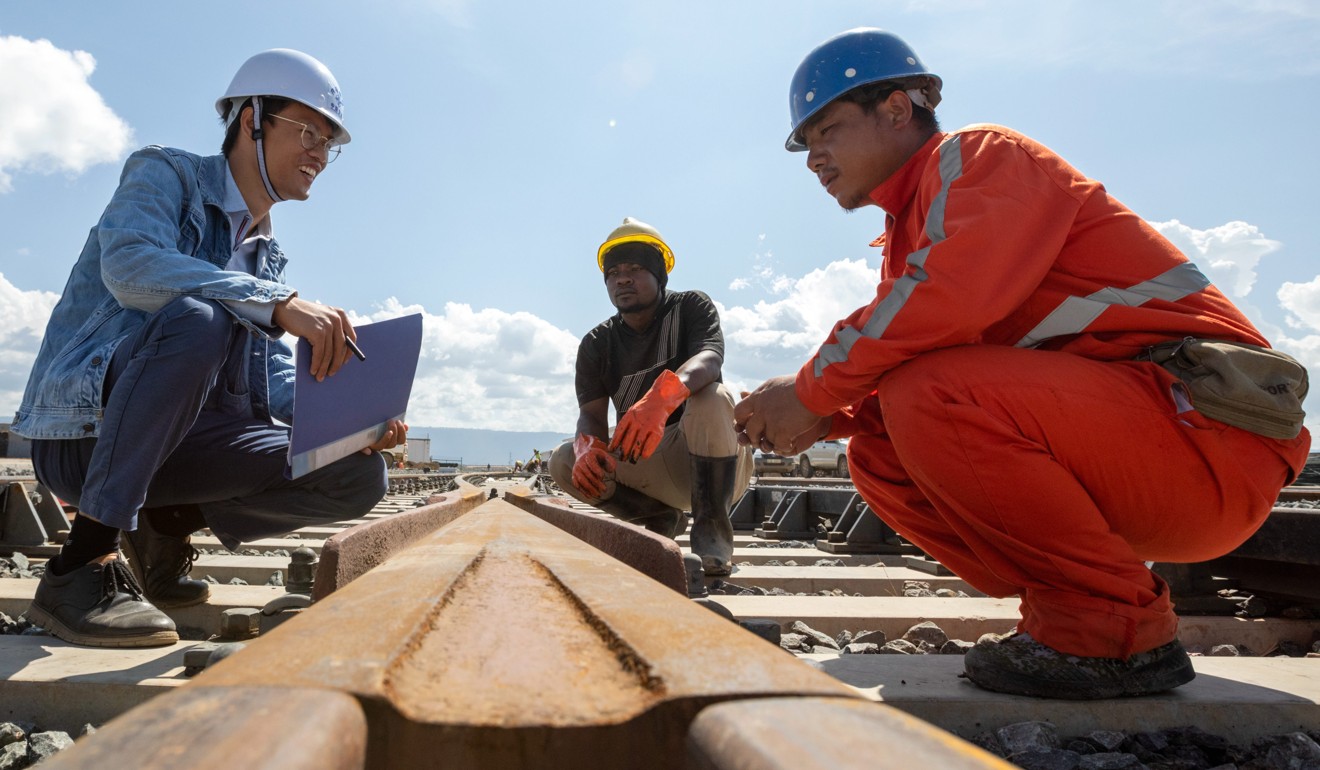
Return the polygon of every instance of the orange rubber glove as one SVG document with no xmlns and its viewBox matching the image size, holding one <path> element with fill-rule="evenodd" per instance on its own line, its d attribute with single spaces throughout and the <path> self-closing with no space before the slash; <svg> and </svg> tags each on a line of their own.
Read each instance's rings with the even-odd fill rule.
<svg viewBox="0 0 1320 770">
<path fill-rule="evenodd" d="M 616 459 L 608 453 L 605 442 L 598 437 L 585 434 L 578 434 L 573 445 L 575 460 L 572 473 L 573 483 L 582 491 L 595 498 L 601 498 L 606 491 L 605 482 L 605 473 L 615 471 Z"/>
<path fill-rule="evenodd" d="M 611 451 L 620 450 L 622 458 L 633 462 L 650 457 L 659 445 L 663 436 L 666 421 L 679 405 L 690 396 L 690 392 L 673 371 L 664 370 L 648 392 L 629 409 L 619 421 L 609 447 Z"/>
</svg>

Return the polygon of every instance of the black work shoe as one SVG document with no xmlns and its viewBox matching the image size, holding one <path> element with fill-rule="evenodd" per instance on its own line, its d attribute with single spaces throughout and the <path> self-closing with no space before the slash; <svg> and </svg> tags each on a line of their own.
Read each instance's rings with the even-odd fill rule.
<svg viewBox="0 0 1320 770">
<path fill-rule="evenodd" d="M 46 572 L 38 584 L 34 598 L 27 612 L 27 618 L 60 639 L 76 644 L 101 647 L 147 647 L 175 644 L 179 638 L 173 621 L 145 599 L 143 592 L 125 563 L 118 558 L 103 565 L 93 562 L 61 576 Z"/>
<path fill-rule="evenodd" d="M 189 538 L 180 538 L 162 534 L 153 527 L 148 515 L 138 515 L 138 529 L 124 532 L 121 546 L 130 568 L 144 590 L 146 598 L 161 608 L 174 608 L 190 606 L 205 602 L 209 596 L 209 585 L 204 581 L 187 577 L 200 553 L 191 546 Z"/>
<path fill-rule="evenodd" d="M 1169 690 L 1191 681 L 1195 675 L 1190 659 L 1178 640 L 1125 659 L 1074 656 L 1057 651 L 1035 640 L 1028 633 L 1019 633 L 997 642 L 980 641 L 965 655 L 965 673 L 968 679 L 985 689 L 1006 693 L 1039 697 L 1083 700 L 1152 694 Z"/>
</svg>

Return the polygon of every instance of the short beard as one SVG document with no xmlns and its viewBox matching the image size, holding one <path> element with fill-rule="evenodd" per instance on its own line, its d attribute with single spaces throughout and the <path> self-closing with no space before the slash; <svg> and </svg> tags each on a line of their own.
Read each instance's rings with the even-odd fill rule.
<svg viewBox="0 0 1320 770">
<path fill-rule="evenodd" d="M 852 213 L 869 205 L 872 202 L 868 196 L 863 198 L 846 202 L 838 202 L 841 208 L 847 213 Z"/>
<path fill-rule="evenodd" d="M 664 291 L 662 288 L 657 294 L 655 300 L 649 304 L 644 304 L 638 301 L 634 301 L 630 304 L 625 306 L 615 305 L 619 313 L 636 313 L 645 311 L 658 306 L 663 297 Z"/>
</svg>

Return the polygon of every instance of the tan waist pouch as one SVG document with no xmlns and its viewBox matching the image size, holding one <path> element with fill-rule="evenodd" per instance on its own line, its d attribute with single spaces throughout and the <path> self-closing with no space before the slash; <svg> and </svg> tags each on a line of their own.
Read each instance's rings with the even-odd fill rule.
<svg viewBox="0 0 1320 770">
<path fill-rule="evenodd" d="M 1305 415 L 1301 405 L 1308 391 L 1307 370 L 1293 358 L 1278 351 L 1244 343 L 1190 338 L 1153 346 L 1139 360 L 1152 360 L 1180 379 L 1185 384 L 1195 409 L 1211 419 L 1267 437 L 1279 439 L 1293 439 L 1301 432 Z"/>
</svg>

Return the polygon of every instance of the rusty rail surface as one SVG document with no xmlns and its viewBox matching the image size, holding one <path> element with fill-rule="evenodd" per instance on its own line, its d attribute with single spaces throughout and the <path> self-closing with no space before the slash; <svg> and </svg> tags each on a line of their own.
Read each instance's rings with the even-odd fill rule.
<svg viewBox="0 0 1320 770">
<path fill-rule="evenodd" d="M 380 564 L 424 535 L 446 525 L 482 503 L 481 490 L 465 484 L 455 492 L 432 496 L 424 507 L 352 527 L 328 538 L 322 546 L 312 596 L 313 600 L 319 600 Z"/>
<path fill-rule="evenodd" d="M 318 688 L 282 689 L 257 686 L 220 688 L 181 688 L 167 698 L 158 698 L 109 723 L 91 738 L 80 741 L 72 748 L 40 763 L 43 770 L 79 770 L 89 768 L 224 768 L 250 770 L 357 770 L 364 767 L 368 731 L 361 707 L 351 696 Z"/>
<path fill-rule="evenodd" d="M 139 768 L 325 767 L 576 768 L 588 763 L 620 768 L 751 767 L 726 748 L 730 740 L 755 741 L 754 723 L 738 724 L 740 711 L 715 711 L 712 706 L 760 703 L 797 716 L 846 704 L 849 717 L 827 727 L 817 739 L 849 746 L 855 758 L 893 751 L 887 740 L 902 734 L 905 751 L 942 758 L 940 767 L 1004 767 L 1002 761 L 883 705 L 862 700 L 850 688 L 577 538 L 510 502 L 494 500 L 467 509 L 186 684 L 126 713 L 46 764 L 53 768 L 112 766 L 128 757 Z"/>
<path fill-rule="evenodd" d="M 802 770 L 806 768 L 867 768 L 871 770 L 909 770 L 913 768 L 934 768 L 956 770 L 979 768 L 1009 770 L 1015 766 L 910 715 L 872 708 L 874 704 L 815 698 L 769 698 L 722 703 L 703 710 L 694 722 L 688 738 L 689 767 L 698 770 L 732 770 L 736 769 L 779 770 Z M 784 729 L 786 725 L 811 724 L 812 730 Z"/>
<path fill-rule="evenodd" d="M 117 767 L 128 758 L 139 768 L 413 768 L 576 768 L 588 763 L 613 768 L 888 768 L 892 767 L 1003 768 L 1012 766 L 954 736 L 884 704 L 864 700 L 857 692 L 687 598 L 681 552 L 674 542 L 612 518 L 571 509 L 566 500 L 537 495 L 545 479 L 525 474 L 476 473 L 452 476 L 453 490 L 433 494 L 418 508 L 376 519 L 331 536 L 322 547 L 313 604 L 188 683 L 130 710 L 41 766 L 55 768 Z M 499 480 L 504 499 L 491 487 L 477 488 L 477 480 Z M 1295 514 L 1288 521 L 1317 522 L 1320 515 Z M 793 485 L 832 486 L 795 479 Z"/>
</svg>

